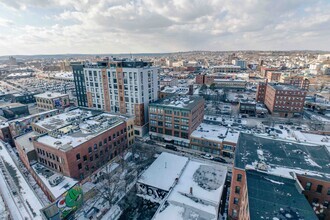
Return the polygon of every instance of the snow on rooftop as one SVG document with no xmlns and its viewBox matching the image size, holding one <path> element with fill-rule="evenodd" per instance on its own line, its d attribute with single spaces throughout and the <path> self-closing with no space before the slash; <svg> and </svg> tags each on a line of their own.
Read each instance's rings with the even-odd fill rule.
<svg viewBox="0 0 330 220">
<path fill-rule="evenodd" d="M 48 134 L 38 137 L 37 141 L 46 145 L 59 149 L 61 148 L 65 151 L 73 146 L 73 148 L 108 130 L 123 123 L 125 118 L 120 116 L 119 116 L 104 113 L 99 115 L 94 116 L 87 119 L 85 117 L 84 121 L 80 121 L 81 117 L 77 122 L 80 124 L 76 125 L 69 125 L 57 130 L 53 130 Z M 74 117 L 80 117 L 79 115 Z"/>
<path fill-rule="evenodd" d="M 46 93 L 42 93 L 40 94 L 34 95 L 34 97 L 39 98 L 48 98 L 46 99 L 53 98 L 57 98 L 65 96 L 68 96 L 68 94 L 64 94 L 56 92 L 44 92 Z"/>
<path fill-rule="evenodd" d="M 177 184 L 170 193 L 165 203 L 159 209 L 154 218 L 158 220 L 167 219 L 210 219 L 217 219 L 218 207 L 220 202 L 227 173 L 227 168 L 223 166 L 203 163 L 195 161 L 189 161 Z"/>
<path fill-rule="evenodd" d="M 296 139 L 297 140 L 301 142 L 306 142 L 321 145 L 325 145 L 330 147 L 330 136 L 324 135 L 315 134 L 307 133 L 299 131 L 293 131 L 293 133 Z"/>
<path fill-rule="evenodd" d="M 18 206 L 20 208 L 14 213 L 22 218 L 31 219 L 42 219 L 41 215 L 39 210 L 43 208 L 43 206 L 41 202 L 33 190 L 27 182 L 23 175 L 17 167 L 14 161 L 7 150 L 4 144 L 0 141 L 0 155 L 6 167 L 11 167 L 11 175 L 13 179 L 18 181 L 14 181 L 17 186 L 19 190 L 19 196 L 23 199 L 19 201 L 16 196 L 11 197 L 9 192 L 13 189 L 13 186 L 10 186 L 5 183 L 3 175 L 3 170 L 1 170 L 0 175 L 0 187 L 4 200 L 11 210 L 16 210 Z M 17 204 L 21 201 L 24 201 L 24 206 Z"/>
<path fill-rule="evenodd" d="M 71 123 L 71 119 L 72 120 L 79 118 L 84 118 L 92 116 L 92 112 L 87 110 L 81 109 L 74 109 L 74 110 L 53 116 L 40 121 L 36 123 L 34 123 L 38 126 L 47 130 L 53 130 L 64 126 Z"/>
<path fill-rule="evenodd" d="M 222 140 L 226 135 L 228 128 L 224 127 L 225 126 L 214 125 L 203 123 L 201 123 L 199 127 L 194 131 L 192 132 L 191 137 L 194 138 L 204 138 L 209 140 L 218 141 L 222 141 Z"/>
<path fill-rule="evenodd" d="M 48 181 L 49 178 L 48 178 L 41 174 L 43 173 L 38 172 L 38 169 L 49 170 L 51 170 L 41 164 L 37 163 L 32 166 L 33 169 L 38 176 L 39 178 L 52 194 L 53 194 L 54 198 L 58 198 L 60 196 L 68 190 L 78 183 L 79 182 L 69 177 L 63 176 L 63 181 L 56 186 L 51 186 Z M 58 173 L 57 173 L 52 170 L 50 172 L 55 173 L 52 175 L 62 175 Z"/>
<path fill-rule="evenodd" d="M 232 130 L 229 130 L 226 136 L 223 141 L 233 143 L 237 143 L 238 141 L 239 136 L 240 132 Z"/>
<path fill-rule="evenodd" d="M 138 182 L 147 185 L 160 189 L 167 191 L 170 189 L 175 181 L 175 179 L 179 177 L 181 173 L 188 161 L 188 158 L 186 157 L 176 155 L 165 152 L 163 152 L 150 166 L 141 176 Z"/>
</svg>

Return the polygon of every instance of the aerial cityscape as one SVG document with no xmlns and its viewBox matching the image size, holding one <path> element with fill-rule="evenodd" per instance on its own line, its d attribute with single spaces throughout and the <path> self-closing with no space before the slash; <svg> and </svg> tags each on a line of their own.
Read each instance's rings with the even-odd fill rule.
<svg viewBox="0 0 330 220">
<path fill-rule="evenodd" d="M 146 0 L 121 1 L 109 0 L 95 1 L 85 0 L 13 1 L 0 0 L 0 220 L 102 220 L 330 220 L 330 4 L 327 0 L 307 1 L 264 1 L 260 0 L 210 1 L 190 1 L 184 0 L 168 1 Z"/>
</svg>

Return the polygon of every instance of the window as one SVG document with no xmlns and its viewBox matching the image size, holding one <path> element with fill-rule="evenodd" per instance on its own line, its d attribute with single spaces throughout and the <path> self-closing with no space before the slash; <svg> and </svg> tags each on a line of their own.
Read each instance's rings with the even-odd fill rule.
<svg viewBox="0 0 330 220">
<path fill-rule="evenodd" d="M 330 195 L 330 188 L 328 188 L 327 195 Z"/>
<path fill-rule="evenodd" d="M 90 156 L 90 161 L 93 161 L 93 156 Z"/>
<path fill-rule="evenodd" d="M 321 193 L 322 193 L 323 185 L 317 185 L 317 187 L 316 192 Z"/>
<path fill-rule="evenodd" d="M 88 150 L 89 153 L 92 153 L 92 147 L 89 147 Z"/>
<path fill-rule="evenodd" d="M 306 184 L 305 190 L 307 191 L 311 190 L 312 183 L 308 182 Z"/>
<path fill-rule="evenodd" d="M 79 160 L 80 160 L 80 154 L 78 154 L 80 153 L 76 154 L 76 159 Z"/>
<path fill-rule="evenodd" d="M 232 212 L 232 217 L 236 218 L 237 216 L 237 210 L 233 209 Z"/>
<path fill-rule="evenodd" d="M 94 149 L 96 152 L 97 148 L 97 144 L 94 144 Z"/>
<path fill-rule="evenodd" d="M 83 157 L 83 161 L 87 161 L 87 156 L 85 154 Z"/>
<path fill-rule="evenodd" d="M 235 197 L 233 203 L 234 204 L 238 205 L 239 199 Z"/>
<path fill-rule="evenodd" d="M 242 181 L 242 174 L 237 174 L 237 181 L 240 182 Z"/>
<path fill-rule="evenodd" d="M 78 165 L 78 169 L 81 170 L 82 168 L 82 164 L 80 162 Z"/>
<path fill-rule="evenodd" d="M 236 194 L 240 194 L 240 187 L 238 186 L 235 187 L 235 192 Z"/>
</svg>

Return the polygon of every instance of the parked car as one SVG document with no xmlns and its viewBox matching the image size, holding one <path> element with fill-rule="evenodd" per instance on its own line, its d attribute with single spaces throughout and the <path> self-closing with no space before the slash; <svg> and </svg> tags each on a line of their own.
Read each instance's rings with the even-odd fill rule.
<svg viewBox="0 0 330 220">
<path fill-rule="evenodd" d="M 213 160 L 219 162 L 223 163 L 227 163 L 228 162 L 224 159 L 219 157 L 214 157 Z"/>
<path fill-rule="evenodd" d="M 176 147 L 172 145 L 167 144 L 165 147 L 167 149 L 168 149 L 172 150 L 177 151 L 177 147 Z"/>
<path fill-rule="evenodd" d="M 212 160 L 214 157 L 212 155 L 208 154 L 202 154 L 201 156 L 206 159 L 208 159 Z"/>
</svg>

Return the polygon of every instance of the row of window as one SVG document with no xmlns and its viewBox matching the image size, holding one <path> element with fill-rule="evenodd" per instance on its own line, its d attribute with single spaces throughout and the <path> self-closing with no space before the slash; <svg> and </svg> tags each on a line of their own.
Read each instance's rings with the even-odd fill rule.
<svg viewBox="0 0 330 220">
<path fill-rule="evenodd" d="M 42 149 L 37 148 L 37 153 L 40 155 L 42 155 L 50 159 L 55 161 L 60 162 L 60 160 L 58 156 L 48 152 Z"/>
<path fill-rule="evenodd" d="M 187 139 L 189 138 L 189 134 L 185 132 L 181 132 L 181 136 L 179 131 L 174 130 L 174 133 L 172 129 L 168 129 L 158 128 L 157 130 L 157 127 L 150 126 L 150 131 L 153 132 L 159 133 L 161 134 L 165 134 L 173 136 L 173 133 L 175 137 L 179 137 Z"/>
<path fill-rule="evenodd" d="M 62 170 L 61 166 L 57 166 L 57 164 L 43 158 L 39 158 L 39 162 L 41 162 L 41 163 L 54 169 L 60 171 L 58 172 L 62 172 Z"/>
<path fill-rule="evenodd" d="M 311 182 L 307 182 L 305 188 L 306 191 L 311 191 L 312 185 L 312 183 Z M 317 193 L 322 193 L 323 189 L 323 185 L 317 185 L 316 190 Z M 330 195 L 330 188 L 328 188 L 327 191 L 327 195 Z"/>
</svg>

